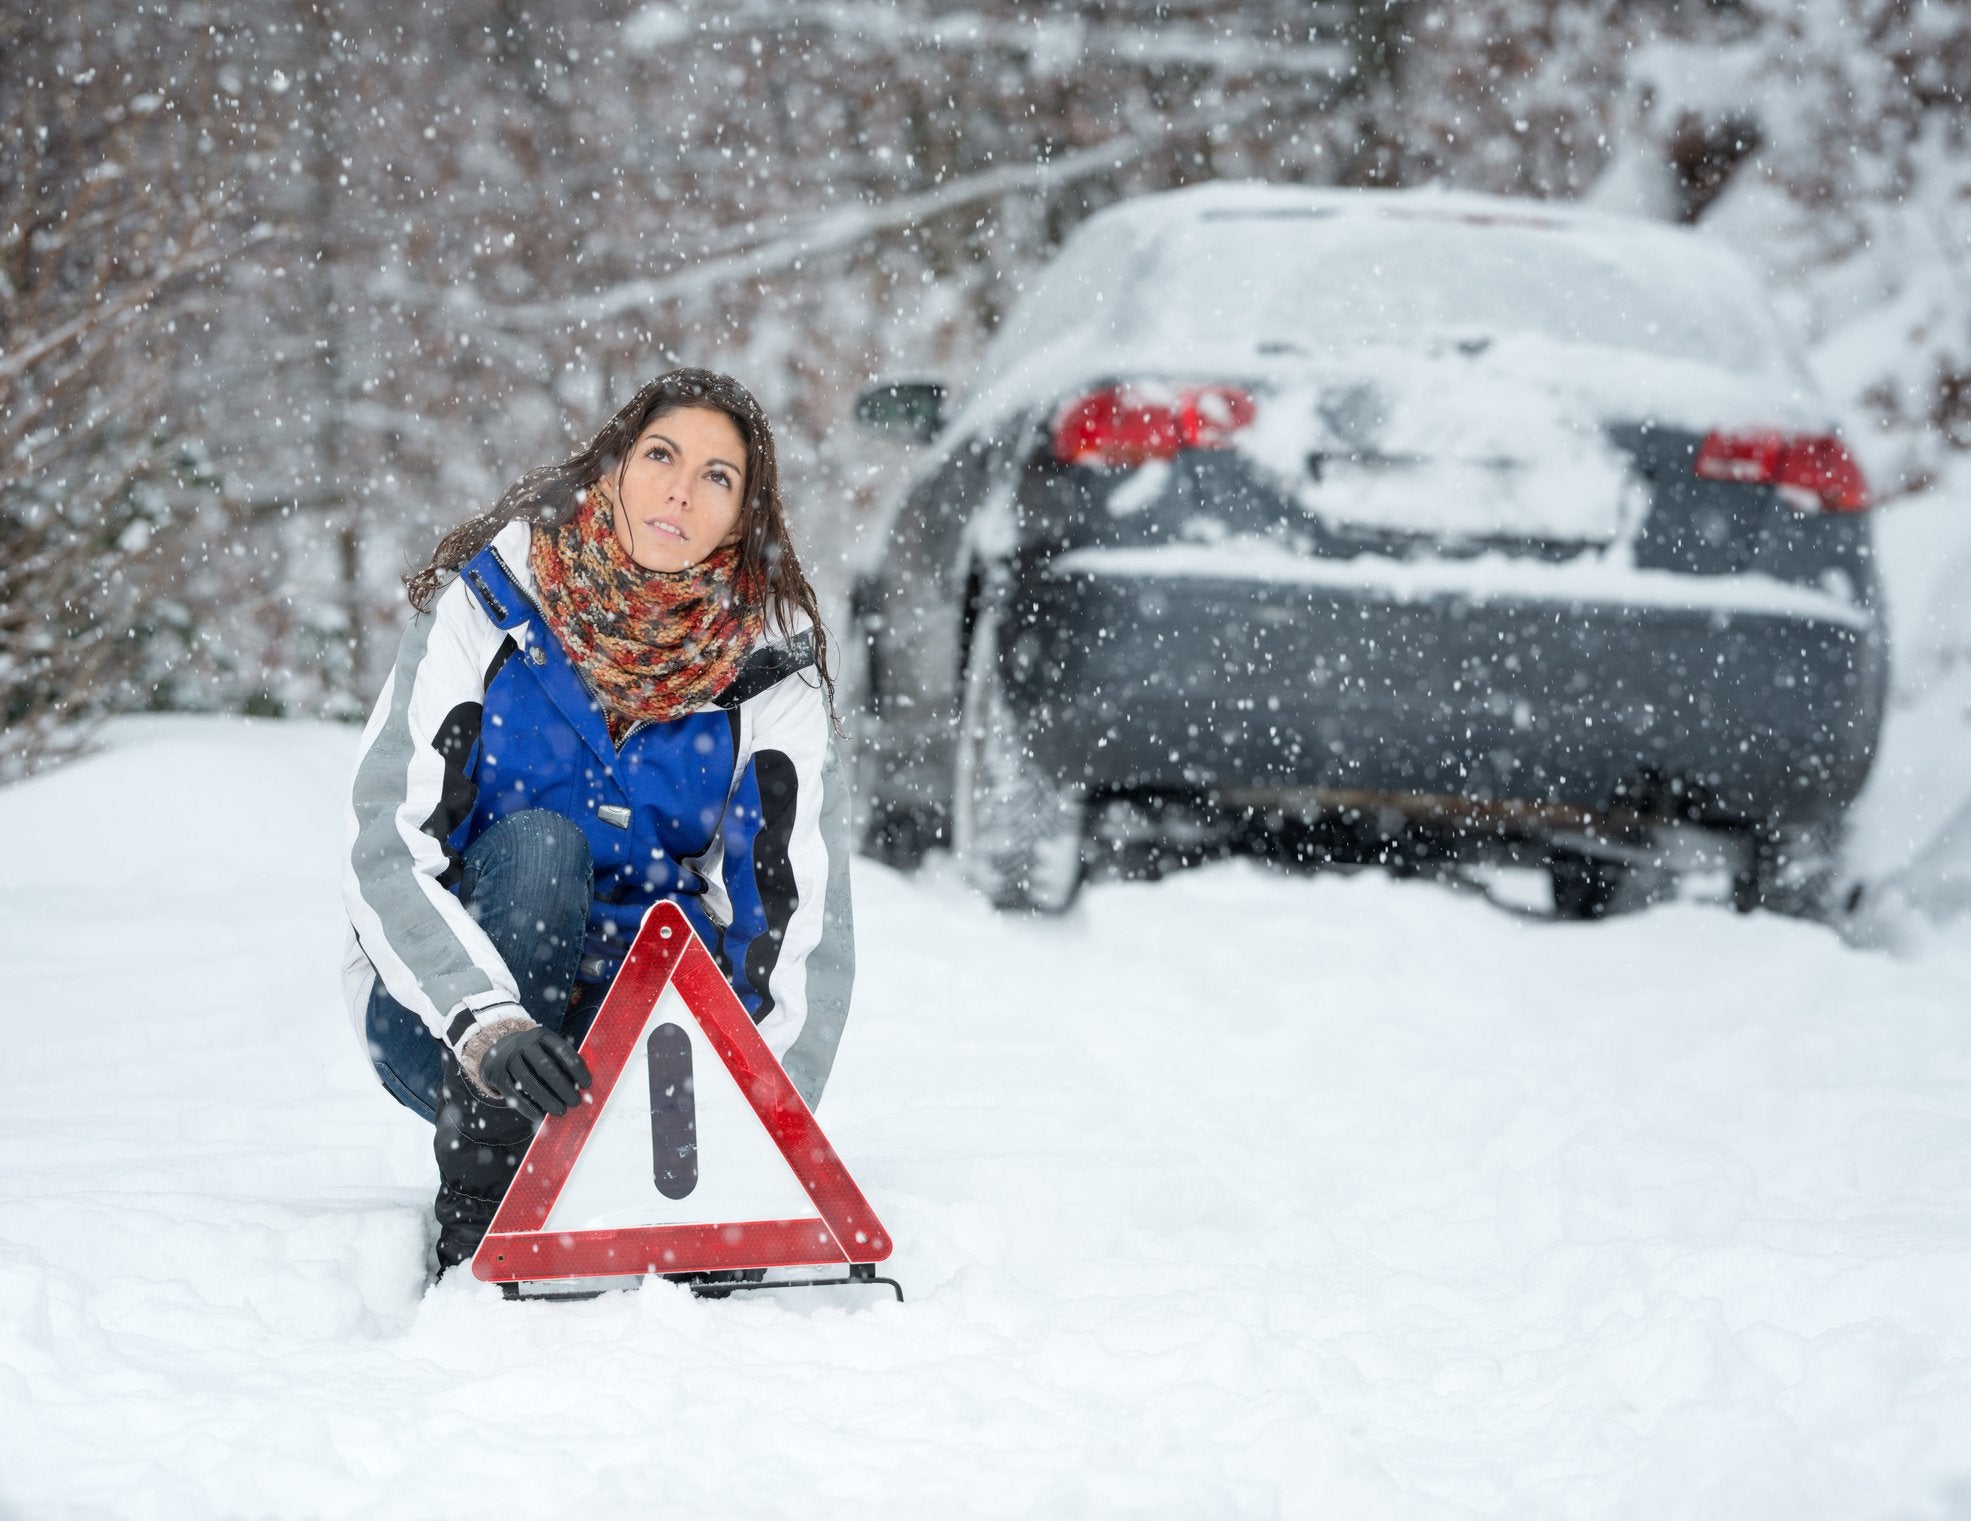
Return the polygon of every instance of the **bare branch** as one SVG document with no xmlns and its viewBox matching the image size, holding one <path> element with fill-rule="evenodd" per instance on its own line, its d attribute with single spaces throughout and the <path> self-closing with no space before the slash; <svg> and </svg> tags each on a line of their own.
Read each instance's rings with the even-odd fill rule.
<svg viewBox="0 0 1971 1521">
<path fill-rule="evenodd" d="M 1144 152 L 1194 132 L 1237 126 L 1266 108 L 1261 100 L 1237 110 L 1204 112 L 1116 137 L 1042 162 L 1000 166 L 966 175 L 930 190 L 899 196 L 879 205 L 821 213 L 784 234 L 662 276 L 625 282 L 589 295 L 542 303 L 503 305 L 484 302 L 471 287 L 440 293 L 420 290 L 393 279 L 379 280 L 373 289 L 379 295 L 441 301 L 451 309 L 505 327 L 524 330 L 612 318 L 725 286 L 789 270 L 819 256 L 861 247 L 884 233 L 920 224 L 964 206 L 1028 190 L 1052 192 L 1087 176 L 1113 171 Z"/>
<path fill-rule="evenodd" d="M 221 265 L 261 238 L 254 234 L 224 246 L 214 245 L 208 233 L 200 232 L 193 245 L 161 265 L 136 284 L 120 289 L 113 298 L 97 299 L 106 282 L 103 276 L 80 304 L 80 309 L 70 318 L 11 353 L 0 352 L 0 384 L 11 382 L 44 358 L 77 341 L 96 328 L 118 322 L 134 310 L 151 303 L 169 283 Z"/>
<path fill-rule="evenodd" d="M 1346 47 L 1333 43 L 1303 43 L 1180 24 L 1087 23 L 1071 15 L 1035 15 L 1016 20 L 995 18 L 971 11 L 921 16 L 877 0 L 838 0 L 825 4 L 719 7 L 655 5 L 625 23 L 625 36 L 633 50 L 646 51 L 684 36 L 792 31 L 824 31 L 887 52 L 919 50 L 960 53 L 988 50 L 1021 56 L 1048 73 L 1063 73 L 1090 56 L 1123 63 L 1155 66 L 1188 65 L 1226 73 L 1305 74 L 1333 78 L 1345 73 L 1351 61 Z"/>
</svg>

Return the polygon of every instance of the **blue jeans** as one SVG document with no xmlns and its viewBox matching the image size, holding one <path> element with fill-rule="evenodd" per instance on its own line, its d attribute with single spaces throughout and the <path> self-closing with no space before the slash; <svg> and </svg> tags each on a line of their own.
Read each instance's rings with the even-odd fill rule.
<svg viewBox="0 0 1971 1521">
<path fill-rule="evenodd" d="M 481 926 L 517 981 L 521 1006 L 539 1023 L 562 1033 L 580 959 L 593 893 L 592 859 L 586 837 L 572 821 L 548 810 L 534 809 L 515 813 L 487 828 L 465 851 L 460 896 L 472 918 Z M 369 1047 L 379 1080 L 397 1100 L 429 1122 L 435 1122 L 442 1082 L 442 1047 L 421 1018 L 391 997 L 378 979 L 365 1017 Z"/>
</svg>

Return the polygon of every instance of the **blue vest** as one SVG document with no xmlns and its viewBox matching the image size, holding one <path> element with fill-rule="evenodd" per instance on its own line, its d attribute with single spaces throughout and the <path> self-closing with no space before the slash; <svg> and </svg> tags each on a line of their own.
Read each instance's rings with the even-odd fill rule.
<svg viewBox="0 0 1971 1521">
<path fill-rule="evenodd" d="M 517 585 L 491 547 L 466 564 L 461 577 L 495 624 L 512 634 L 487 674 L 483 708 L 475 726 L 465 714 L 446 724 L 447 787 L 460 819 L 445 839 L 455 858 L 483 830 L 512 812 L 547 808 L 579 825 L 588 841 L 596 875 L 580 978 L 605 983 L 615 973 L 649 906 L 664 897 L 679 903 L 755 1019 L 765 1017 L 765 973 L 772 966 L 767 944 L 753 945 L 769 928 L 752 863 L 762 818 L 758 776 L 751 762 L 734 784 L 742 702 L 813 661 L 808 637 L 754 651 L 717 708 L 636 726 L 618 747 L 610 738 L 601 706 L 529 594 Z M 730 902 L 731 921 L 721 926 L 706 909 L 707 881 L 690 863 L 723 835 L 722 876 Z"/>
</svg>

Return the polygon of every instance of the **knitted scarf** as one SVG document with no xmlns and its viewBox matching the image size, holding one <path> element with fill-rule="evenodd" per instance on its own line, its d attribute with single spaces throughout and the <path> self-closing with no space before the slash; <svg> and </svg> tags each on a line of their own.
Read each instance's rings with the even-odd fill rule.
<svg viewBox="0 0 1971 1521">
<path fill-rule="evenodd" d="M 620 546 L 614 532 L 613 497 L 601 481 L 588 488 L 571 519 L 558 527 L 535 526 L 529 557 L 539 603 L 555 636 L 601 700 L 612 741 L 619 744 L 635 723 L 678 717 L 702 707 L 729 685 L 762 631 L 763 617 L 757 607 L 744 606 L 738 585 L 739 545 L 723 545 L 698 564 L 676 573 L 641 568 Z"/>
</svg>

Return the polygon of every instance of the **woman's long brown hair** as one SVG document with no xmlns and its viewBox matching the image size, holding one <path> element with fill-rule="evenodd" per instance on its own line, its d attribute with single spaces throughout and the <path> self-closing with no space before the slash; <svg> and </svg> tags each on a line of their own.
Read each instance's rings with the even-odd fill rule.
<svg viewBox="0 0 1971 1521">
<path fill-rule="evenodd" d="M 731 377 L 704 369 L 684 368 L 650 380 L 575 456 L 531 471 L 510 485 L 492 506 L 445 533 L 427 564 L 404 578 L 412 606 L 427 613 L 446 581 L 516 519 L 556 527 L 571 517 L 580 493 L 607 473 L 619 484 L 630 450 L 647 425 L 659 415 L 684 407 L 711 407 L 726 415 L 740 432 L 746 447 L 746 495 L 740 515 L 740 559 L 736 585 L 759 595 L 760 605 L 785 629 L 795 611 L 805 615 L 813 631 L 816 661 L 832 715 L 835 696 L 827 640 L 815 593 L 799 561 L 784 518 L 773 433 L 763 410 L 745 387 Z"/>
</svg>

